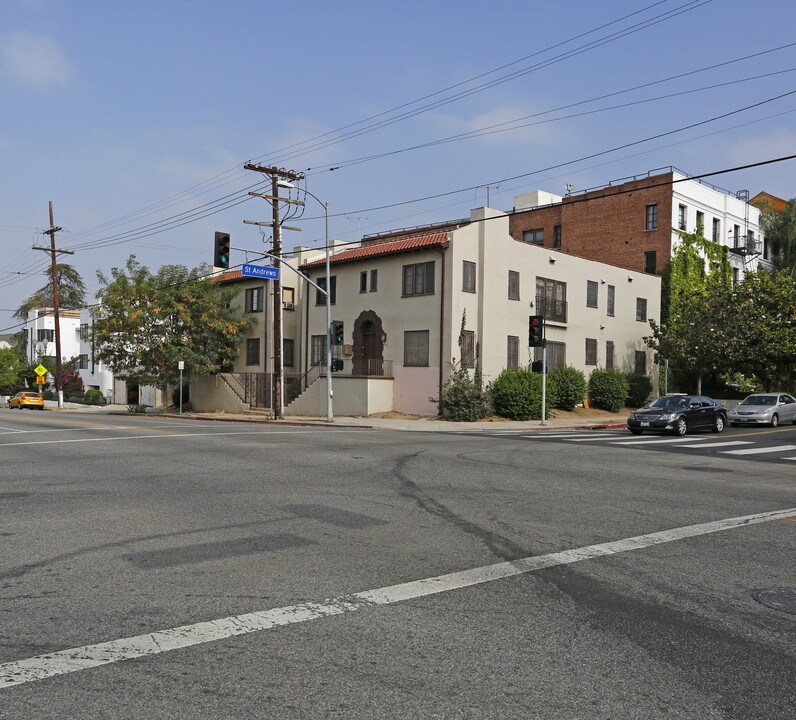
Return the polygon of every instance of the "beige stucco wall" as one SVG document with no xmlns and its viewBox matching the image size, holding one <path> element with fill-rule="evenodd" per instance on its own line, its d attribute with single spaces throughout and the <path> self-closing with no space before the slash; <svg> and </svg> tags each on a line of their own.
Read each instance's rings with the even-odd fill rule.
<svg viewBox="0 0 796 720">
<path fill-rule="evenodd" d="M 193 410 L 197 412 L 221 412 L 238 413 L 244 410 L 248 410 L 248 406 L 239 399 L 229 388 L 220 376 L 213 375 L 201 377 L 192 383 L 190 389 L 190 400 Z"/>
<path fill-rule="evenodd" d="M 393 378 L 367 378 L 346 376 L 335 374 L 332 379 L 333 401 L 332 411 L 334 416 L 348 416 L 365 417 L 371 414 L 391 411 L 393 407 Z M 325 417 L 327 413 L 327 390 L 326 377 L 321 377 L 285 409 L 285 416 Z"/>
</svg>

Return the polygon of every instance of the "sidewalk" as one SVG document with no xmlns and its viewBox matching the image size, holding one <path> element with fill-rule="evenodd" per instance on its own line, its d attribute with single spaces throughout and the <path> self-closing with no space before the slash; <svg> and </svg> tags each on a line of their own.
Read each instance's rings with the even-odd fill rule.
<svg viewBox="0 0 796 720">
<path fill-rule="evenodd" d="M 596 430 L 625 428 L 629 409 L 615 413 L 599 410 L 576 408 L 572 413 L 559 410 L 542 425 L 540 421 L 512 421 L 494 417 L 475 422 L 450 422 L 431 417 L 404 415 L 397 413 L 383 413 L 369 417 L 337 416 L 332 424 L 327 423 L 323 417 L 287 417 L 282 420 L 272 420 L 255 413 L 234 413 L 216 412 L 212 413 L 188 412 L 151 413 L 146 416 L 174 419 L 256 423 L 279 425 L 309 425 L 332 428 L 353 427 L 396 430 L 437 432 L 454 431 L 458 432 L 511 431 L 538 432 L 572 430 Z M 94 413 L 128 415 L 127 405 L 90 406 L 67 403 L 59 410 L 55 401 L 46 401 L 47 408 L 60 412 Z"/>
</svg>

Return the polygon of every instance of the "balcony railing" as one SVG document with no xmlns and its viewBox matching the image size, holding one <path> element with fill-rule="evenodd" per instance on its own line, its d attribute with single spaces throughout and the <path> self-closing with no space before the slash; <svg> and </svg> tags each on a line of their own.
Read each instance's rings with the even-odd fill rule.
<svg viewBox="0 0 796 720">
<path fill-rule="evenodd" d="M 567 302 L 563 300 L 558 300 L 539 295 L 536 296 L 536 308 L 537 314 L 542 315 L 546 320 L 554 322 L 567 323 Z"/>
</svg>

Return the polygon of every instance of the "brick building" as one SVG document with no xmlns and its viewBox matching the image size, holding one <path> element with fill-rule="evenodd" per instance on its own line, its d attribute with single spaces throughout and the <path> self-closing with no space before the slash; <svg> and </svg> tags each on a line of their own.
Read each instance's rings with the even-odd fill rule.
<svg viewBox="0 0 796 720">
<path fill-rule="evenodd" d="M 748 191 L 733 193 L 693 179 L 671 167 L 642 176 L 611 183 L 607 186 L 564 197 L 536 191 L 516 198 L 514 211 L 510 216 L 510 234 L 514 239 L 569 254 L 641 272 L 655 273 L 667 265 L 679 240 L 676 229 L 694 233 L 700 224 L 706 237 L 728 247 L 736 280 L 770 259 L 768 244 L 762 236 L 759 224 L 760 210 L 748 203 Z"/>
</svg>

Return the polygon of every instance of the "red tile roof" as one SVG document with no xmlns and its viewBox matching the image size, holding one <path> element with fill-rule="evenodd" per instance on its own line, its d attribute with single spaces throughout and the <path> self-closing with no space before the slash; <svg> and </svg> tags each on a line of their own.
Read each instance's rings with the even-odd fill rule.
<svg viewBox="0 0 796 720">
<path fill-rule="evenodd" d="M 335 264 L 356 261 L 362 259 L 414 251 L 418 249 L 438 247 L 444 248 L 448 246 L 448 236 L 446 232 L 433 234 L 377 243 L 369 243 L 365 246 L 360 246 L 330 255 L 330 263 Z M 325 265 L 325 257 L 302 264 L 300 268 L 313 268 Z"/>
</svg>

